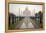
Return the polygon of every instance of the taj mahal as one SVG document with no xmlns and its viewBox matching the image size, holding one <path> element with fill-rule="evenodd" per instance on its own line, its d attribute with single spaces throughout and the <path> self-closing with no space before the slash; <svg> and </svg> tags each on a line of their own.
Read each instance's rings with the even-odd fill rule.
<svg viewBox="0 0 46 33">
<path fill-rule="evenodd" d="M 21 20 L 21 24 L 20 24 L 15 28 L 34 28 L 32 29 L 37 28 L 39 27 L 33 22 L 36 20 L 30 19 L 29 15 L 30 17 L 31 14 L 30 9 L 29 11 L 27 6 L 23 12 L 23 16 L 24 14 L 25 18 Z M 35 24 L 35 28 L 34 26 Z"/>
<path fill-rule="evenodd" d="M 23 13 L 25 15 L 23 16 L 27 16 L 26 17 L 31 15 L 31 13 L 28 9 L 28 8 L 27 6 Z"/>
<path fill-rule="evenodd" d="M 14 29 L 23 29 L 25 28 L 28 29 L 29 27 L 30 29 L 37 29 L 40 28 L 40 19 L 42 23 L 42 17 L 41 17 L 43 14 L 42 14 L 42 7 L 38 5 L 25 5 L 25 4 L 23 4 L 21 5 L 21 4 L 10 5 L 10 10 L 9 10 L 9 27 L 12 29 L 13 27 Z M 16 6 L 15 6 L 16 5 Z M 19 6 L 18 6 L 19 5 Z"/>
</svg>

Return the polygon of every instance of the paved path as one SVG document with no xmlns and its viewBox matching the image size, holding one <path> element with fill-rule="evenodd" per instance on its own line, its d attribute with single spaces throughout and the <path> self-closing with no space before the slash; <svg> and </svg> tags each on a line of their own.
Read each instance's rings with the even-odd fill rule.
<svg viewBox="0 0 46 33">
<path fill-rule="evenodd" d="M 20 28 L 34 28 L 33 24 L 31 23 L 30 18 L 24 18 L 22 22 L 23 22 Z"/>
<path fill-rule="evenodd" d="M 35 24 L 35 20 L 28 18 L 25 17 L 25 18 L 20 21 L 20 23 L 15 27 L 18 28 L 37 28 L 39 27 Z"/>
</svg>

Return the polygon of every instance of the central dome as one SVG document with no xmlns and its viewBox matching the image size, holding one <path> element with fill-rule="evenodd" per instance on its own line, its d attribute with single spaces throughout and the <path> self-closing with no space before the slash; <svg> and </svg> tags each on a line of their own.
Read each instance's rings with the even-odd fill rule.
<svg viewBox="0 0 46 33">
<path fill-rule="evenodd" d="M 23 12 L 23 15 L 26 16 L 30 16 L 31 14 L 31 13 L 28 9 L 28 8 L 27 6 Z"/>
</svg>

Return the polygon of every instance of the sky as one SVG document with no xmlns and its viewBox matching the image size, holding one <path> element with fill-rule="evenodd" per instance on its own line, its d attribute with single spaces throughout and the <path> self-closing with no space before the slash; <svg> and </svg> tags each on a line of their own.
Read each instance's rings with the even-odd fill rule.
<svg viewBox="0 0 46 33">
<path fill-rule="evenodd" d="M 28 9 L 31 13 L 30 17 L 31 16 L 36 16 L 33 14 L 40 12 L 38 11 L 42 11 L 42 5 L 37 5 L 25 4 L 9 4 L 9 12 L 15 14 L 17 16 L 24 16 L 23 11 L 25 11 L 25 8 L 28 7 Z"/>
</svg>

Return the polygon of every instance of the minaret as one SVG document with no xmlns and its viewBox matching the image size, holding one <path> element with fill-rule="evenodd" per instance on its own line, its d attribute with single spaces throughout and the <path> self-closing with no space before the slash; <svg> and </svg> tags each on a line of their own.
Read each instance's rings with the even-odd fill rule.
<svg viewBox="0 0 46 33">
<path fill-rule="evenodd" d="M 20 15 L 20 7 L 19 9 L 19 17 Z"/>
<path fill-rule="evenodd" d="M 35 15 L 35 7 L 33 12 L 34 12 Z"/>
<path fill-rule="evenodd" d="M 21 17 L 22 15 L 22 9 L 21 11 Z"/>
</svg>

